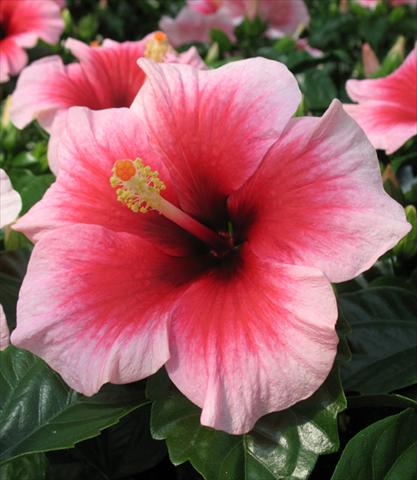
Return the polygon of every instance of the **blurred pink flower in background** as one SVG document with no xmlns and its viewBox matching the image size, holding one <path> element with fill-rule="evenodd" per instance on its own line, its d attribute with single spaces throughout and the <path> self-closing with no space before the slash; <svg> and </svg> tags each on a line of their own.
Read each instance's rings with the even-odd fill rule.
<svg viewBox="0 0 417 480">
<path fill-rule="evenodd" d="M 198 42 L 210 42 L 210 30 L 217 29 L 222 31 L 233 41 L 235 40 L 234 33 L 235 24 L 233 18 L 228 15 L 228 12 L 221 8 L 212 11 L 209 9 L 196 9 L 187 4 L 179 13 L 175 19 L 167 16 L 162 16 L 159 26 L 168 36 L 174 46 L 179 46 L 187 43 Z"/>
<path fill-rule="evenodd" d="M 64 8 L 66 5 L 66 0 L 53 0 L 60 8 Z"/>
<path fill-rule="evenodd" d="M 223 0 L 224 6 L 234 18 L 235 22 L 242 21 L 245 16 L 251 19 L 255 18 L 257 15 L 266 23 L 267 27 L 266 36 L 273 38 L 278 38 L 287 35 L 291 35 L 302 26 L 308 26 L 310 19 L 307 8 L 303 0 L 279 0 L 279 3 L 275 0 Z"/>
<path fill-rule="evenodd" d="M 297 49 L 306 51 L 308 53 L 313 57 L 318 58 L 322 57 L 324 54 L 324 52 L 316 48 L 310 46 L 307 39 L 305 38 L 300 38 L 296 40 L 295 39 L 296 47 Z"/>
<path fill-rule="evenodd" d="M 387 154 L 391 154 L 397 150 L 409 139 L 417 134 L 417 43 L 413 50 L 398 69 L 388 76 L 383 78 L 362 80 L 349 80 L 346 85 L 347 92 L 352 100 L 359 104 L 345 104 L 344 108 L 360 125 L 376 148 L 385 150 Z"/>
<path fill-rule="evenodd" d="M 252 19 L 258 15 L 267 25 L 266 35 L 271 38 L 277 38 L 294 33 L 301 25 L 306 26 L 309 22 L 308 10 L 302 0 L 255 0 L 188 0 L 187 4 L 175 19 L 165 16 L 161 18 L 160 28 L 167 33 L 175 46 L 196 41 L 207 42 L 211 39 L 209 34 L 211 29 L 218 29 L 227 34 L 230 39 L 234 40 L 233 32 L 236 25 L 242 22 L 245 17 Z"/>
<path fill-rule="evenodd" d="M 373 49 L 368 43 L 364 43 L 361 48 L 362 52 L 362 61 L 364 69 L 364 73 L 366 77 L 370 77 L 374 73 L 380 68 L 380 63 Z"/>
<path fill-rule="evenodd" d="M 11 109 L 11 120 L 18 128 L 22 128 L 36 118 L 45 129 L 50 131 L 57 116 L 71 106 L 86 106 L 94 110 L 118 107 L 129 107 L 145 80 L 145 75 L 137 64 L 137 59 L 145 56 L 160 61 L 187 63 L 201 68 L 206 67 L 194 47 L 181 54 L 177 54 L 169 44 L 165 34 L 161 32 L 154 32 L 141 41 L 120 43 L 106 39 L 101 47 L 93 47 L 74 39 L 67 39 L 66 46 L 80 62 L 64 65 L 59 56 L 46 57 L 34 62 L 21 73 L 13 97 Z M 52 158 L 50 165 L 52 169 L 57 170 Z M 55 127 L 60 128 L 58 118 Z"/>
<path fill-rule="evenodd" d="M 187 65 L 159 63 L 144 59 L 138 61 L 147 78 L 131 108 L 96 111 L 78 107 L 67 110 L 64 129 L 54 133 L 61 170 L 56 182 L 15 227 L 36 241 L 17 307 L 17 326 L 11 342 L 44 358 L 75 389 L 91 396 L 106 382 L 127 383 L 147 377 L 165 365 L 171 379 L 187 397 L 202 408 L 201 423 L 235 434 L 248 432 L 260 416 L 272 411 L 282 410 L 311 395 L 324 382 L 333 364 L 337 347 L 335 297 L 329 282 L 347 281 L 364 271 L 410 230 L 402 208 L 383 191 L 376 152 L 360 129 L 335 99 L 323 117 L 292 118 L 302 97 L 295 79 L 283 64 L 260 58 L 231 63 L 215 70 L 198 70 Z"/>
<path fill-rule="evenodd" d="M 0 82 L 5 82 L 9 80 L 10 76 L 18 74 L 23 67 L 27 64 L 28 58 L 24 49 L 34 47 L 38 41 L 40 39 L 53 44 L 57 42 L 64 28 L 64 23 L 60 15 L 60 9 L 54 1 L 50 0 L 37 1 L 29 0 L 0 0 Z"/>
</svg>

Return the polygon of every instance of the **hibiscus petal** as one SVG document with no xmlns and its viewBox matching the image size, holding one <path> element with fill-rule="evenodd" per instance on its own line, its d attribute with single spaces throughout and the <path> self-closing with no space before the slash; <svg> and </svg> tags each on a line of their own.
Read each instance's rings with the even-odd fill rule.
<svg viewBox="0 0 417 480">
<path fill-rule="evenodd" d="M 305 118 L 293 120 L 281 138 L 271 149 L 258 171 L 243 188 L 229 199 L 230 212 L 236 229 L 248 240 L 256 253 L 263 258 L 269 256 L 286 263 L 312 266 L 322 270 L 333 283 L 351 279 L 372 266 L 378 257 L 394 246 L 409 231 L 410 226 L 406 221 L 403 208 L 386 194 L 383 188 L 376 153 L 363 132 L 344 111 L 339 101 L 335 100 L 322 118 Z"/>
<path fill-rule="evenodd" d="M 150 143 L 168 168 L 178 191 L 180 202 L 184 210 L 215 228 L 224 228 L 226 219 L 225 198 L 237 188 L 255 171 L 267 149 L 277 139 L 297 107 L 300 100 L 300 92 L 294 77 L 283 64 L 260 58 L 231 63 L 213 71 L 197 70 L 185 65 L 158 64 L 141 58 L 138 62 L 147 75 L 147 80 L 131 107 L 144 121 Z"/>
<path fill-rule="evenodd" d="M 344 105 L 345 110 L 356 120 L 366 133 L 375 148 L 384 149 L 389 154 L 393 153 L 405 143 L 408 139 L 417 134 L 417 43 L 414 49 L 399 68 L 389 76 L 379 79 L 357 80 L 349 80 L 346 85 L 347 92 L 351 98 L 360 103 L 356 105 Z"/>
<path fill-rule="evenodd" d="M 74 107 L 66 112 L 62 112 L 51 137 L 51 145 L 55 167 L 59 163 L 59 174 L 57 180 L 46 193 L 42 200 L 17 222 L 15 228 L 35 241 L 46 231 L 74 223 L 102 225 L 111 230 L 137 234 L 155 241 L 158 245 L 174 254 L 183 254 L 193 240 L 190 235 L 156 212 L 134 213 L 124 205 L 117 201 L 115 189 L 110 186 L 113 164 L 120 159 L 134 159 L 139 156 L 148 165 L 159 172 L 167 187 L 163 194 L 167 200 L 177 204 L 175 189 L 166 168 L 156 159 L 149 147 L 140 121 L 129 109 L 111 109 L 94 112 L 82 107 Z"/>
<path fill-rule="evenodd" d="M 373 146 L 378 149 L 385 150 L 389 156 L 403 146 L 405 142 L 415 135 L 417 135 L 417 118 L 413 119 L 412 115 L 399 105 L 374 101 L 368 101 L 357 105 L 351 104 L 344 105 L 345 110 L 360 126 L 365 132 Z"/>
<path fill-rule="evenodd" d="M 17 326 L 10 339 L 14 345 L 29 350 L 42 358 L 54 369 L 59 372 L 71 387 L 87 395 L 93 395 L 105 382 L 124 383 L 135 381 L 150 375 L 159 369 L 169 357 L 167 323 L 177 298 L 196 271 L 187 259 L 165 255 L 149 243 L 134 235 L 113 232 L 102 227 L 83 225 L 75 225 L 47 233 L 35 247 L 20 293 L 17 308 Z"/>
<path fill-rule="evenodd" d="M 331 369 L 336 352 L 337 338 L 334 328 L 337 316 L 336 301 L 330 285 L 322 273 L 310 268 L 280 264 L 259 259 L 244 245 L 238 264 L 230 270 L 215 270 L 193 283 L 181 299 L 173 315 L 169 337 L 171 356 L 166 366 L 171 378 L 181 391 L 203 409 L 201 419 L 202 424 L 234 434 L 241 434 L 250 430 L 258 418 L 267 413 L 284 409 L 309 396 L 322 384 Z"/>
<path fill-rule="evenodd" d="M 13 222 L 17 217 L 22 207 L 22 203 L 21 198 L 18 192 L 13 189 L 12 185 L 8 176 L 4 170 L 0 168 L 0 228 L 1 228 Z"/>
<path fill-rule="evenodd" d="M 76 93 L 72 84 L 65 74 L 65 67 L 60 57 L 56 56 L 52 56 L 38 60 L 34 62 L 22 72 L 18 79 L 17 86 L 12 98 L 12 104 L 10 114 L 13 124 L 19 128 L 23 128 L 30 123 L 33 119 L 37 119 L 45 129 L 50 130 L 55 113 L 58 110 L 73 104 L 76 97 Z"/>
</svg>

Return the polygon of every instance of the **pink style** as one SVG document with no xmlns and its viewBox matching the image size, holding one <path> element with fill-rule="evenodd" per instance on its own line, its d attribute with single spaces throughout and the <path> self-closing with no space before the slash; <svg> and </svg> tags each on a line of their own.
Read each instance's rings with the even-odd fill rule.
<svg viewBox="0 0 417 480">
<path fill-rule="evenodd" d="M 74 39 L 67 39 L 66 46 L 80 62 L 64 65 L 60 56 L 50 56 L 34 62 L 21 73 L 13 97 L 11 112 L 11 120 L 19 128 L 23 128 L 36 118 L 46 130 L 51 131 L 54 122 L 57 129 L 61 123 L 57 117 L 71 106 L 85 106 L 93 110 L 120 107 L 129 107 L 145 80 L 145 74 L 137 65 L 138 58 L 147 57 L 159 61 L 187 63 L 203 69 L 204 64 L 194 47 L 183 53 L 178 55 L 169 44 L 165 34 L 161 32 L 154 32 L 141 41 L 120 43 L 106 39 L 101 47 L 93 47 Z M 50 166 L 57 173 L 58 166 L 51 151 Z"/>
<path fill-rule="evenodd" d="M 417 43 L 413 50 L 398 69 L 388 76 L 383 78 L 360 80 L 349 80 L 346 85 L 347 92 L 352 100 L 359 104 L 345 104 L 344 108 L 358 123 L 365 132 L 375 148 L 385 150 L 387 154 L 391 154 L 398 150 L 406 141 L 417 134 Z"/>
<path fill-rule="evenodd" d="M 165 366 L 172 381 L 192 401 L 202 408 L 201 424 L 236 434 L 247 433 L 262 414 L 287 408 L 311 395 L 325 380 L 333 366 L 338 340 L 335 330 L 338 306 L 330 283 L 349 280 L 372 266 L 379 256 L 395 245 L 410 229 L 401 206 L 384 193 L 375 151 L 363 132 L 335 99 L 323 117 L 292 118 L 302 97 L 294 76 L 279 62 L 258 58 L 234 62 L 210 71 L 179 64 L 157 63 L 143 58 L 138 61 L 147 78 L 130 109 L 94 111 L 77 107 L 69 109 L 56 143 L 61 170 L 55 183 L 32 209 L 17 222 L 16 227 L 36 242 L 17 305 L 17 327 L 12 334 L 11 342 L 44 358 L 72 388 L 91 396 L 106 382 L 125 383 L 145 378 Z"/>
<path fill-rule="evenodd" d="M 301 25 L 307 26 L 309 22 L 309 15 L 303 0 L 264 0 L 188 0 L 187 4 L 175 19 L 166 16 L 161 18 L 160 28 L 166 32 L 175 46 L 198 41 L 207 43 L 210 39 L 210 29 L 220 29 L 227 34 L 231 40 L 234 40 L 234 28 L 246 17 L 253 19 L 257 14 L 268 26 L 266 35 L 271 38 L 277 38 L 295 33 Z"/>
<path fill-rule="evenodd" d="M 52 0 L 45 0 L 41 2 L 33 2 L 33 0 L 0 0 L 0 82 L 5 82 L 9 80 L 11 76 L 18 74 L 28 61 L 27 55 L 24 49 L 34 47 L 38 41 L 40 39 L 53 44 L 57 42 L 64 28 L 64 23 L 60 15 L 60 7 Z"/>
</svg>

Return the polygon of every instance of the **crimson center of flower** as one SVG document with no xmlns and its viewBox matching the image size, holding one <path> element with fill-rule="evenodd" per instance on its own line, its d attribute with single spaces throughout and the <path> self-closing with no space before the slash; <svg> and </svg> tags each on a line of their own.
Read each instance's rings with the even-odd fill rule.
<svg viewBox="0 0 417 480">
<path fill-rule="evenodd" d="M 145 214 L 151 211 L 156 211 L 209 246 L 211 254 L 216 257 L 223 257 L 235 247 L 231 225 L 228 232 L 216 232 L 207 227 L 161 196 L 161 192 L 166 189 L 166 185 L 159 177 L 159 173 L 143 163 L 139 157 L 134 160 L 126 159 L 116 161 L 113 167 L 110 182 L 111 186 L 116 189 L 117 200 L 126 205 L 132 212 Z"/>
<path fill-rule="evenodd" d="M 7 31 L 5 25 L 4 25 L 0 23 L 0 40 L 3 40 L 7 35 Z"/>
</svg>

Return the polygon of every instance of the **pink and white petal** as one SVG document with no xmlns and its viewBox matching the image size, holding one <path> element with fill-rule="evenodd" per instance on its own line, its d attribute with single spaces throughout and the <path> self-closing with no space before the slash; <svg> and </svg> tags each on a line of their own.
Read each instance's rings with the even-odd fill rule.
<svg viewBox="0 0 417 480">
<path fill-rule="evenodd" d="M 5 314 L 2 306 L 0 303 L 0 351 L 6 349 L 10 342 L 9 339 L 10 335 L 9 334 L 9 330 Z"/>
<path fill-rule="evenodd" d="M 168 54 L 165 58 L 165 62 L 170 63 L 180 63 L 187 64 L 195 68 L 202 69 L 206 69 L 208 68 L 199 54 L 197 49 L 194 47 L 192 47 L 182 53 L 178 54 Z"/>
<path fill-rule="evenodd" d="M 18 74 L 24 67 L 27 63 L 28 59 L 26 52 L 13 41 L 13 39 L 6 39 L 0 40 L 0 84 L 9 80 L 11 76 Z"/>
<path fill-rule="evenodd" d="M 364 130 L 376 148 L 385 149 L 389 155 L 402 146 L 408 139 L 417 134 L 417 43 L 414 49 L 399 68 L 389 76 L 379 79 L 357 80 L 349 80 L 346 85 L 347 91 L 352 99 L 359 102 L 359 105 L 345 105 L 345 109 L 359 124 Z"/>
<path fill-rule="evenodd" d="M 380 100 L 389 103 L 398 103 L 406 110 L 410 110 L 415 119 L 417 115 L 416 111 L 417 91 L 416 87 L 417 83 L 417 44 L 399 68 L 386 77 L 376 79 L 356 80 L 349 80 L 346 85 L 347 91 L 352 100 L 359 102 Z"/>
<path fill-rule="evenodd" d="M 397 104 L 386 102 L 368 101 L 360 104 L 345 104 L 344 109 L 359 125 L 364 131 L 372 144 L 375 148 L 385 150 L 388 155 L 392 154 L 407 142 L 411 138 L 417 134 L 417 118 L 413 120 L 407 112 L 407 111 Z"/>
<path fill-rule="evenodd" d="M 120 42 L 118 42 L 112 39 L 104 39 L 101 45 L 102 48 L 109 48 L 116 47 L 120 45 Z"/>
<path fill-rule="evenodd" d="M 76 57 L 79 61 L 89 61 L 91 56 L 91 52 L 92 52 L 94 48 L 85 43 L 79 40 L 70 37 L 70 38 L 66 39 L 64 43 L 65 48 L 69 50 L 75 58 Z"/>
<path fill-rule="evenodd" d="M 167 34 L 170 42 L 173 46 L 177 47 L 187 43 L 200 42 L 210 42 L 210 30 L 217 29 L 222 31 L 228 36 L 231 41 L 235 41 L 234 32 L 234 21 L 221 9 L 209 15 L 201 13 L 186 5 L 180 12 L 176 18 L 172 18 L 167 16 L 163 16 L 159 24 L 160 28 Z"/>
<path fill-rule="evenodd" d="M 283 64 L 265 59 L 257 58 L 231 63 L 215 70 L 197 70 L 187 65 L 159 64 L 143 59 L 138 62 L 147 75 L 147 80 L 131 107 L 143 121 L 151 144 L 169 170 L 177 188 L 180 202 L 183 209 L 215 228 L 223 228 L 226 215 L 226 197 L 243 183 L 256 169 L 267 150 L 279 136 L 299 104 L 301 97 L 297 83 L 294 77 Z"/>
<path fill-rule="evenodd" d="M 19 128 L 23 128 L 33 120 L 37 118 L 45 129 L 50 130 L 56 112 L 63 108 L 67 108 L 75 103 L 75 93 L 70 81 L 67 77 L 64 64 L 59 56 L 51 56 L 36 61 L 23 70 L 18 80 L 16 90 L 14 91 L 11 109 L 11 119 L 15 126 Z"/>
<path fill-rule="evenodd" d="M 272 147 L 260 168 L 241 190 L 229 198 L 229 208 L 234 226 L 247 239 L 255 253 L 263 258 L 270 257 L 285 263 L 312 266 L 324 272 L 331 282 L 339 282 L 351 279 L 372 266 L 378 257 L 394 246 L 411 228 L 405 218 L 404 209 L 386 193 L 383 188 L 376 153 L 361 129 L 344 111 L 339 101 L 335 99 L 322 118 L 307 117 L 293 120 L 278 142 Z"/>
<path fill-rule="evenodd" d="M 231 269 L 216 270 L 203 276 L 192 284 L 180 300 L 172 318 L 169 340 L 171 356 L 166 365 L 169 375 L 178 388 L 189 398 L 203 409 L 201 417 L 202 424 L 234 434 L 248 433 L 258 418 L 269 412 L 283 410 L 308 397 L 323 383 L 333 364 L 338 339 L 334 328 L 337 316 L 336 301 L 329 282 L 321 272 L 311 268 L 279 264 L 255 257 L 248 246 L 242 246 L 242 256 Z"/>
<path fill-rule="evenodd" d="M 9 178 L 5 171 L 2 169 L 0 169 L 0 228 L 1 228 L 15 221 L 22 207 L 22 201 L 20 196 L 18 192 L 14 190 Z"/>
<path fill-rule="evenodd" d="M 41 200 L 25 215 L 19 219 L 14 228 L 36 241 L 47 231 L 76 223 L 100 225 L 112 230 L 133 233 L 150 239 L 173 254 L 184 254 L 195 241 L 191 236 L 155 211 L 146 214 L 135 213 L 117 200 L 115 189 L 110 186 L 113 165 L 117 160 L 141 158 L 148 165 L 158 171 L 167 188 L 164 192 L 164 198 L 178 205 L 174 186 L 168 172 L 164 166 L 154 155 L 148 144 L 143 126 L 137 117 L 128 109 L 109 109 L 95 112 L 83 107 L 74 107 L 61 115 L 51 137 L 54 169 L 59 166 L 58 178 Z"/>
<path fill-rule="evenodd" d="M 47 233 L 35 247 L 20 292 L 17 308 L 17 326 L 11 337 L 11 342 L 18 347 L 29 350 L 44 359 L 72 388 L 86 395 L 93 395 L 105 383 L 127 383 L 147 377 L 159 369 L 169 357 L 167 325 L 177 298 L 195 273 L 195 269 L 187 259 L 165 255 L 151 244 L 134 235 L 113 232 L 102 227 L 87 225 L 74 225 Z"/>
<path fill-rule="evenodd" d="M 68 115 L 69 109 L 59 110 L 60 111 L 55 112 L 52 124 L 51 131 L 51 135 L 48 143 L 48 147 L 47 154 L 49 167 L 52 172 L 57 176 L 59 171 L 59 161 L 60 155 L 59 153 L 61 141 L 62 136 L 65 135 L 64 131 L 66 127 L 68 119 Z"/>
</svg>

